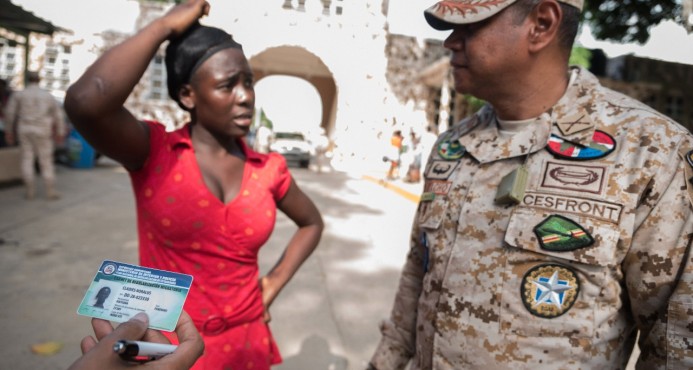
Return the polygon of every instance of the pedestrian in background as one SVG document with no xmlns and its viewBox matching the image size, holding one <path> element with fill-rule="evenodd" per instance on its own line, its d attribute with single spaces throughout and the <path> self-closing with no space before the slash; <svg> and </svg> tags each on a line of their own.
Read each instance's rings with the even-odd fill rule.
<svg viewBox="0 0 693 370">
<path fill-rule="evenodd" d="M 61 144 L 65 137 L 65 126 L 62 109 L 57 100 L 47 91 L 39 87 L 40 78 L 38 72 L 32 71 L 27 73 L 27 85 L 25 89 L 11 95 L 4 110 L 5 120 L 5 139 L 8 145 L 14 145 L 18 139 L 21 150 L 21 171 L 26 190 L 25 195 L 27 199 L 33 199 L 36 193 L 35 174 L 35 161 L 38 157 L 41 174 L 44 180 L 46 198 L 52 200 L 60 199 L 60 195 L 55 188 L 55 172 L 53 156 L 54 143 Z"/>
<path fill-rule="evenodd" d="M 383 159 L 390 164 L 386 177 L 389 180 L 393 180 L 399 178 L 400 156 L 402 151 L 403 141 L 403 136 L 400 130 L 395 130 L 392 135 L 390 139 L 390 145 Z"/>
<path fill-rule="evenodd" d="M 76 128 L 98 151 L 123 164 L 131 178 L 137 205 L 140 265 L 189 274 L 195 278 L 184 307 L 204 339 L 206 350 L 193 369 L 268 369 L 282 360 L 268 325 L 270 305 L 318 244 L 323 228 L 322 218 L 315 206 L 294 181 L 283 157 L 276 153 L 260 154 L 249 148 L 242 139 L 251 129 L 255 99 L 252 71 L 240 45 L 225 30 L 199 25 L 198 19 L 209 12 L 209 4 L 203 0 L 188 0 L 177 6 L 101 56 L 67 92 L 65 107 Z M 168 39 L 165 58 L 169 96 L 191 115 L 190 123 L 173 132 L 167 132 L 161 123 L 139 121 L 123 105 L 159 48 Z M 258 253 L 274 229 L 277 209 L 295 223 L 297 229 L 275 266 L 263 277 L 259 278 Z"/>
<path fill-rule="evenodd" d="M 411 235 L 411 244 L 390 318 L 381 324 L 382 338 L 369 367 L 377 370 L 415 369 L 625 369 L 639 333 L 637 369 L 693 369 L 693 261 L 690 248 L 693 231 L 693 137 L 685 128 L 642 103 L 601 86 L 599 80 L 584 68 L 567 66 L 579 23 L 583 0 L 445 0 L 424 11 L 427 22 L 436 29 L 453 30 L 443 45 L 452 52 L 450 63 L 456 91 L 488 101 L 480 111 L 462 120 L 440 136 L 424 174 L 425 184 Z"/>
</svg>

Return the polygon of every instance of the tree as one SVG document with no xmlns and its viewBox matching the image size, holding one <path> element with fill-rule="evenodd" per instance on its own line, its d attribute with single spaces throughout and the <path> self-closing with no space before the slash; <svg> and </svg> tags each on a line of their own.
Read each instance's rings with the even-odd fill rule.
<svg viewBox="0 0 693 370">
<path fill-rule="evenodd" d="M 649 29 L 665 20 L 671 19 L 684 26 L 690 34 L 693 30 L 689 21 L 693 9 L 693 0 L 660 0 L 656 1 L 634 0 L 586 0 L 583 14 L 585 20 L 590 26 L 596 38 L 604 40 L 611 40 L 619 42 L 630 42 L 645 43 L 649 38 Z"/>
</svg>

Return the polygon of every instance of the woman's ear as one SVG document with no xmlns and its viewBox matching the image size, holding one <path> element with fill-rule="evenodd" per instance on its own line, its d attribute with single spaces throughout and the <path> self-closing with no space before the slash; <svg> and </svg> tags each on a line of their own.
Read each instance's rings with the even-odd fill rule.
<svg viewBox="0 0 693 370">
<path fill-rule="evenodd" d="M 193 110 L 195 107 L 195 98 L 194 93 L 191 88 L 190 84 L 185 84 L 180 87 L 179 93 L 179 99 L 182 105 L 186 107 L 189 110 Z"/>
<path fill-rule="evenodd" d="M 543 49 L 548 45 L 557 40 L 561 21 L 563 16 L 561 8 L 557 1 L 553 0 L 541 1 L 533 10 L 530 15 L 531 27 L 529 35 L 530 51 L 537 52 Z"/>
</svg>

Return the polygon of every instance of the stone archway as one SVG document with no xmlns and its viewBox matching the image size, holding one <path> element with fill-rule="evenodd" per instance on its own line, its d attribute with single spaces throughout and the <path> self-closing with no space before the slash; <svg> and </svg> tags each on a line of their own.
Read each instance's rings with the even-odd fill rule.
<svg viewBox="0 0 693 370">
<path fill-rule="evenodd" d="M 277 46 L 268 48 L 248 59 L 255 76 L 256 83 L 265 77 L 276 75 L 286 75 L 300 78 L 312 84 L 318 92 L 322 105 L 322 117 L 320 125 L 324 129 L 329 138 L 335 127 L 337 100 L 338 90 L 332 73 L 319 57 L 302 47 L 298 46 Z"/>
</svg>

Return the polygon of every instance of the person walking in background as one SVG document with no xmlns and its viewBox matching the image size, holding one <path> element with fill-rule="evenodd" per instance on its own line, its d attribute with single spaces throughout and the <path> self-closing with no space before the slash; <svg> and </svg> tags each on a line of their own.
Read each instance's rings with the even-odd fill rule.
<svg viewBox="0 0 693 370">
<path fill-rule="evenodd" d="M 200 25 L 197 20 L 209 12 L 209 4 L 203 0 L 188 0 L 177 6 L 101 56 L 66 92 L 65 108 L 75 127 L 98 151 L 121 163 L 129 172 L 136 199 L 140 265 L 190 274 L 195 279 L 184 306 L 204 339 L 206 350 L 193 369 L 243 369 L 268 370 L 270 366 L 281 362 L 281 356 L 268 326 L 271 304 L 318 244 L 323 228 L 320 212 L 294 181 L 283 157 L 276 153 L 260 154 L 249 148 L 242 139 L 250 131 L 255 103 L 252 71 L 240 45 L 224 30 Z M 165 58 L 169 96 L 190 114 L 190 122 L 174 132 L 167 132 L 161 123 L 139 121 L 123 105 L 161 45 L 168 39 Z M 277 208 L 296 224 L 297 229 L 275 266 L 263 277 L 259 278 L 258 253 L 274 230 Z"/>
<path fill-rule="evenodd" d="M 4 110 L 5 120 L 5 139 L 8 145 L 14 145 L 18 139 L 21 150 L 21 169 L 26 191 L 25 195 L 27 199 L 33 199 L 36 193 L 35 174 L 35 161 L 37 157 L 45 186 L 45 195 L 47 199 L 54 200 L 59 199 L 60 195 L 55 188 L 55 171 L 53 157 L 54 142 L 61 143 L 65 136 L 65 126 L 62 109 L 56 99 L 47 91 L 39 87 L 40 78 L 38 72 L 32 71 L 27 73 L 27 85 L 25 89 L 11 95 Z"/>
<path fill-rule="evenodd" d="M 414 220 L 409 251 L 389 319 L 380 324 L 382 337 L 368 368 L 377 370 L 422 369 L 625 369 L 639 333 L 637 369 L 693 369 L 693 260 L 690 249 L 693 232 L 693 137 L 687 129 L 644 104 L 602 86 L 596 76 L 581 67 L 568 67 L 569 56 L 579 27 L 583 0 L 442 0 L 424 12 L 425 18 L 437 30 L 452 30 L 443 45 L 451 51 L 450 66 L 456 91 L 485 100 L 488 104 L 440 135 L 424 174 L 424 191 Z"/>
<path fill-rule="evenodd" d="M 388 180 L 392 180 L 397 179 L 399 175 L 400 157 L 402 149 L 403 142 L 403 138 L 402 134 L 400 130 L 395 130 L 392 135 L 390 139 L 390 145 L 387 152 L 386 156 L 384 156 L 384 160 L 389 162 L 390 164 L 386 177 Z"/>
</svg>

